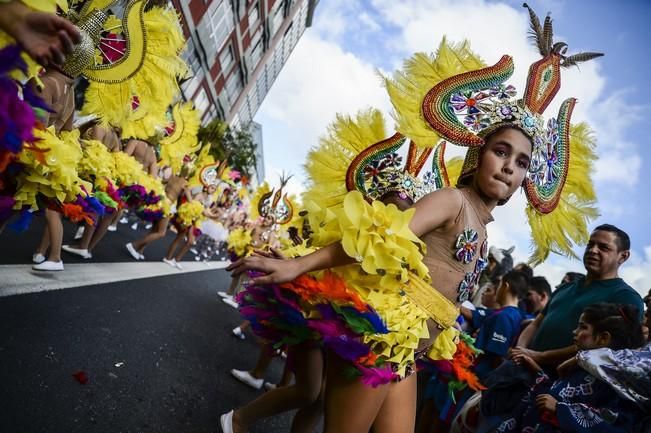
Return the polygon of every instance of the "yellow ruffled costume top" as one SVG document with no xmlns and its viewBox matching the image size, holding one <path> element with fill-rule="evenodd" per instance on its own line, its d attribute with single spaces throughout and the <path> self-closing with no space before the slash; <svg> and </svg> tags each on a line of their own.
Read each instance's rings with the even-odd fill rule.
<svg viewBox="0 0 651 433">
<path fill-rule="evenodd" d="M 178 208 L 177 213 L 177 219 L 183 227 L 188 227 L 196 225 L 202 221 L 205 217 L 203 213 L 204 207 L 202 203 L 196 200 L 194 200 L 184 203 Z"/>
<path fill-rule="evenodd" d="M 82 194 L 82 187 L 88 192 L 92 192 L 92 185 L 80 178 L 77 167 L 79 162 L 82 158 L 82 150 L 79 144 L 79 130 L 62 131 L 57 138 L 53 126 L 43 130 L 34 130 L 35 136 L 39 139 L 34 146 L 44 152 L 39 152 L 28 149 L 23 150 L 18 156 L 18 160 L 23 166 L 23 171 L 18 175 L 14 209 L 20 209 L 25 206 L 33 210 L 39 210 L 37 199 L 39 194 L 59 204 L 75 201 L 78 194 Z"/>
<path fill-rule="evenodd" d="M 236 256 L 241 257 L 246 257 L 251 253 L 252 249 L 252 240 L 251 231 L 241 227 L 230 231 L 227 241 L 228 246 L 229 250 L 233 252 Z"/>
</svg>

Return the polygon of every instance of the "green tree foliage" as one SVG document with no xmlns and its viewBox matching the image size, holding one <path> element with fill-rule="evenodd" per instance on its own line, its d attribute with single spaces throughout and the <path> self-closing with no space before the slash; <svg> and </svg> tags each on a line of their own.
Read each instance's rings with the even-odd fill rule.
<svg viewBox="0 0 651 433">
<path fill-rule="evenodd" d="M 256 146 L 249 131 L 245 129 L 236 129 L 232 128 L 219 119 L 215 119 L 205 126 L 200 128 L 198 134 L 199 141 L 205 143 L 210 143 L 210 153 L 216 159 L 222 161 L 226 156 L 230 167 L 241 172 L 241 174 L 251 178 L 254 172 L 256 165 Z"/>
</svg>

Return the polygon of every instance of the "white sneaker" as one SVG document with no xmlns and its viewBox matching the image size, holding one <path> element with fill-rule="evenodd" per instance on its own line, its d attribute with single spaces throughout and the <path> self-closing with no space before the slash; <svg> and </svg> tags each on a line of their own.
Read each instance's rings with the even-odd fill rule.
<svg viewBox="0 0 651 433">
<path fill-rule="evenodd" d="M 134 223 L 130 226 L 131 229 L 135 231 L 136 230 L 138 229 L 138 223 L 136 222 Z"/>
<path fill-rule="evenodd" d="M 33 270 L 42 271 L 63 271 L 64 269 L 63 262 L 61 261 L 56 262 L 50 261 L 45 261 L 41 263 L 33 265 L 32 268 Z"/>
<path fill-rule="evenodd" d="M 133 246 L 134 245 L 130 242 L 125 245 L 125 246 L 127 250 L 130 254 L 135 260 L 141 260 L 140 256 L 141 256 L 135 249 Z"/>
<path fill-rule="evenodd" d="M 221 427 L 223 433 L 233 433 L 233 429 L 232 420 L 234 411 L 232 409 L 231 411 L 225 414 L 221 415 L 220 419 L 220 423 Z"/>
<path fill-rule="evenodd" d="M 92 258 L 92 254 L 86 249 L 75 248 L 70 246 L 71 245 L 62 245 L 62 250 L 66 251 L 67 252 L 81 257 L 85 259 L 89 259 Z"/>
<path fill-rule="evenodd" d="M 239 326 L 237 327 L 232 330 L 233 335 L 237 337 L 242 340 L 246 340 L 246 336 Z"/>
<path fill-rule="evenodd" d="M 226 298 L 231 297 L 231 295 L 224 291 L 218 291 L 217 294 L 222 298 Z"/>
<path fill-rule="evenodd" d="M 277 384 L 276 384 L 269 382 L 265 382 L 264 384 L 264 388 L 269 391 L 277 388 Z"/>
<path fill-rule="evenodd" d="M 115 225 L 109 225 L 107 229 L 109 231 L 113 232 L 117 231 L 117 226 Z"/>
<path fill-rule="evenodd" d="M 180 262 L 175 261 L 175 267 L 180 270 L 183 270 L 183 267 Z"/>
<path fill-rule="evenodd" d="M 145 229 L 148 230 L 150 230 L 152 228 L 153 224 L 152 223 L 148 223 L 145 225 Z"/>
<path fill-rule="evenodd" d="M 85 230 L 85 227 L 83 226 L 79 226 L 74 236 L 74 240 L 77 240 L 82 238 Z"/>
<path fill-rule="evenodd" d="M 264 382 L 264 378 L 257 379 L 252 376 L 248 371 L 244 371 L 235 369 L 231 369 L 231 374 L 237 379 L 253 388 L 258 390 L 262 388 Z"/>
<path fill-rule="evenodd" d="M 43 254 L 37 253 L 33 255 L 32 259 L 33 263 L 39 264 L 44 262 L 46 259 L 46 258 Z"/>
<path fill-rule="evenodd" d="M 137 253 L 139 254 L 139 260 L 145 260 L 145 256 L 141 253 Z"/>
<path fill-rule="evenodd" d="M 119 221 L 120 224 L 127 224 L 128 222 L 128 218 L 126 217 L 122 217 Z"/>
<path fill-rule="evenodd" d="M 176 267 L 176 263 L 175 259 L 168 260 L 167 258 L 163 258 L 162 261 L 170 266 L 175 267 Z"/>
<path fill-rule="evenodd" d="M 238 303 L 235 301 L 233 297 L 230 297 L 222 299 L 223 301 L 223 302 L 232 307 L 238 309 L 239 307 Z"/>
</svg>

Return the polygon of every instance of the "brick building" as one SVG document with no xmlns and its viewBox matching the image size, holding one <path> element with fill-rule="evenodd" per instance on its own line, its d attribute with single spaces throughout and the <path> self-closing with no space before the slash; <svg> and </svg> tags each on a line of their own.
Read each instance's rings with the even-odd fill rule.
<svg viewBox="0 0 651 433">
<path fill-rule="evenodd" d="M 196 107 L 204 114 L 203 123 L 217 117 L 234 126 L 246 126 L 251 121 L 293 49 L 307 27 L 311 25 L 314 12 L 318 0 L 172 0 L 172 4 L 180 12 L 183 29 L 188 42 L 183 55 L 192 70 L 193 76 L 181 85 L 184 99 L 194 101 Z"/>
</svg>

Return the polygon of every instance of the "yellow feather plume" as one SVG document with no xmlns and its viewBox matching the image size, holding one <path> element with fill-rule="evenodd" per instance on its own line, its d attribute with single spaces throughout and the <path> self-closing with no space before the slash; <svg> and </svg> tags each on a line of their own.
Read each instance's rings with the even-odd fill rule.
<svg viewBox="0 0 651 433">
<path fill-rule="evenodd" d="M 193 106 L 191 102 L 181 104 L 176 104 L 173 109 L 173 116 L 175 124 L 175 129 L 172 135 L 161 140 L 161 165 L 169 165 L 172 169 L 174 173 L 178 173 L 181 168 L 184 155 L 190 155 L 198 151 L 201 148 L 197 141 L 197 135 L 200 125 L 200 113 Z M 197 162 L 197 168 L 202 167 Z"/>
<path fill-rule="evenodd" d="M 344 198 L 347 192 L 346 185 L 346 173 L 350 164 L 357 155 L 369 146 L 386 138 L 387 138 L 383 114 L 377 109 L 361 111 L 354 117 L 338 115 L 333 123 L 329 125 L 327 135 L 321 138 L 318 146 L 311 149 L 304 166 L 308 179 L 307 189 L 302 198 L 304 203 L 314 202 L 325 208 L 334 208 L 342 206 Z"/>
<path fill-rule="evenodd" d="M 449 44 L 444 37 L 435 54 L 416 53 L 404 63 L 403 70 L 396 72 L 392 79 L 384 77 L 385 84 L 394 108 L 394 117 L 396 121 L 398 131 L 416 142 L 420 146 L 433 147 L 440 141 L 439 135 L 432 129 L 422 117 L 421 110 L 423 100 L 428 91 L 435 85 L 443 80 L 464 72 L 479 69 L 485 66 L 484 62 L 470 50 L 468 42 L 464 42 L 460 44 Z"/>
<path fill-rule="evenodd" d="M 85 103 L 82 109 L 82 114 L 97 114 L 103 125 L 109 124 L 122 127 L 126 137 L 148 138 L 143 136 L 152 130 L 152 125 L 130 125 L 130 122 L 142 121 L 145 116 L 155 116 L 153 122 L 160 122 L 159 127 L 164 126 L 165 112 L 179 92 L 176 78 L 187 74 L 187 66 L 179 56 L 185 42 L 176 12 L 170 8 L 155 7 L 143 14 L 145 34 L 145 42 L 133 37 L 129 40 L 130 44 L 145 44 L 146 49 L 142 65 L 135 74 L 129 77 L 122 77 L 112 82 L 102 82 L 91 80 L 85 95 Z M 132 96 L 137 96 L 140 104 L 137 110 L 132 110 Z M 117 28 L 112 32 L 120 32 Z"/>
<path fill-rule="evenodd" d="M 462 170 L 464 159 L 460 157 L 455 157 L 445 162 L 446 168 L 447 173 L 450 184 L 449 186 L 456 186 L 457 182 Z"/>
<path fill-rule="evenodd" d="M 570 137 L 570 161 L 567 179 L 557 208 L 549 214 L 543 216 L 529 205 L 526 210 L 527 215 L 532 234 L 532 243 L 533 251 L 529 259 L 530 263 L 535 266 L 545 261 L 551 251 L 566 256 L 577 257 L 572 249 L 573 245 L 584 245 L 589 239 L 588 223 L 599 215 L 596 205 L 596 196 L 590 175 L 593 171 L 593 166 L 597 157 L 595 151 L 595 139 L 593 134 L 586 123 L 571 126 Z"/>
</svg>

